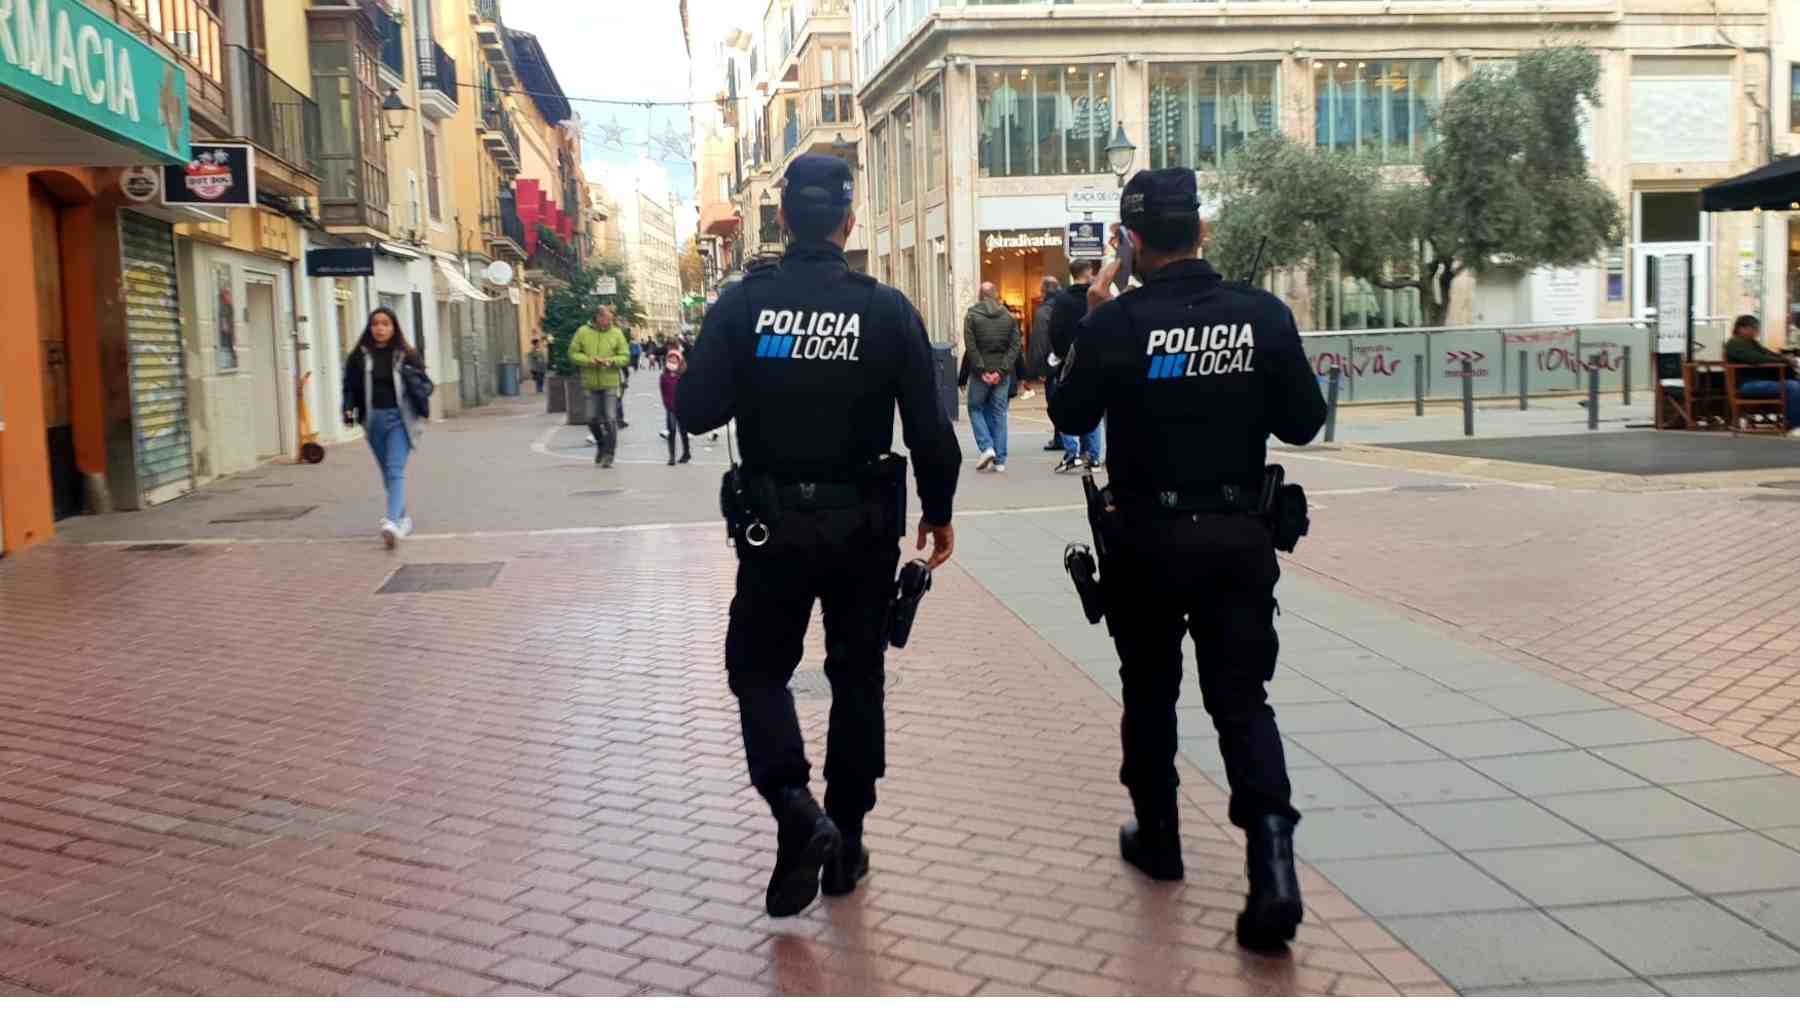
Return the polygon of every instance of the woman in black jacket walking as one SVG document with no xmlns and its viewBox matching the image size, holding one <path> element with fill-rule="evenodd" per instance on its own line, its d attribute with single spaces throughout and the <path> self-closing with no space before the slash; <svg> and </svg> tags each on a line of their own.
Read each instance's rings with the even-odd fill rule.
<svg viewBox="0 0 1800 1013">
<path fill-rule="evenodd" d="M 379 530 L 384 544 L 390 549 L 414 530 L 405 495 L 405 471 L 411 452 L 416 449 L 421 433 L 421 420 L 428 409 L 415 403 L 417 389 L 425 377 L 422 359 L 405 338 L 395 313 L 383 306 L 371 312 L 363 335 L 347 359 L 343 377 L 342 401 L 346 425 L 362 424 L 381 472 L 386 495 L 386 511 Z"/>
</svg>

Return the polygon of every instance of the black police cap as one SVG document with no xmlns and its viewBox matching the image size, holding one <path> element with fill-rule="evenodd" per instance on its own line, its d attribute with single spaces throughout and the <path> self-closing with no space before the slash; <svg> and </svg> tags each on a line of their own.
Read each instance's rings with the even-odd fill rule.
<svg viewBox="0 0 1800 1013">
<path fill-rule="evenodd" d="M 1122 193 L 1120 209 L 1121 221 L 1129 226 L 1155 219 L 1178 218 L 1197 215 L 1199 207 L 1196 176 L 1193 169 L 1174 167 L 1160 170 L 1139 170 L 1126 185 Z"/>
<path fill-rule="evenodd" d="M 853 174 L 848 164 L 842 159 L 831 155 L 805 154 L 796 158 L 786 171 L 782 191 L 783 208 L 834 211 L 841 211 L 851 207 L 854 187 Z"/>
</svg>

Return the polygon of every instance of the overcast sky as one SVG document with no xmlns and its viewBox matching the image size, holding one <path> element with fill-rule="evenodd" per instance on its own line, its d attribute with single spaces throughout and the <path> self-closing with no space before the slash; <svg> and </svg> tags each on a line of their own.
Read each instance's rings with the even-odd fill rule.
<svg viewBox="0 0 1800 1013">
<path fill-rule="evenodd" d="M 606 0 L 572 3 L 567 0 L 504 0 L 502 10 L 507 26 L 535 34 L 585 129 L 584 156 L 590 171 L 616 167 L 630 168 L 646 157 L 661 166 L 679 199 L 691 206 L 693 195 L 692 157 L 674 156 L 647 142 L 650 137 L 676 133 L 691 152 L 689 109 L 681 104 L 646 110 L 643 106 L 582 101 L 588 99 L 689 101 L 690 67 L 681 29 L 677 0 Z M 696 55 L 705 60 L 725 22 L 750 23 L 759 18 L 763 0 L 690 0 L 690 14 L 696 28 Z M 693 227 L 684 218 L 684 235 Z"/>
</svg>

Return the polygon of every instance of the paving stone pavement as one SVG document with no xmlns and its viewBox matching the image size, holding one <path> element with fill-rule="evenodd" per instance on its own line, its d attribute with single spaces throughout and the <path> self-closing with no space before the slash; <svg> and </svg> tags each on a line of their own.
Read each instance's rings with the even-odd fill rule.
<svg viewBox="0 0 1800 1013">
<path fill-rule="evenodd" d="M 1280 587 L 1282 662 L 1270 691 L 1283 727 L 1302 822 L 1296 848 L 1319 872 L 1457 989 L 1475 994 L 1800 994 L 1800 777 L 1503 656 L 1488 646 L 1289 566 Z M 1072 510 L 974 519 L 961 525 L 959 559 L 1010 608 L 1118 700 L 1117 659 L 1102 627 L 1087 627 L 1054 569 L 1066 542 L 1087 540 L 1084 514 Z M 1184 755 L 1221 790 L 1225 782 L 1215 740 L 1191 677 L 1181 711 Z M 1296 559 L 1332 551 L 1308 539 Z M 1223 820 L 1222 801 L 1213 800 L 1208 815 Z"/>
<path fill-rule="evenodd" d="M 736 712 L 719 667 L 731 564 L 717 529 L 410 541 L 397 556 L 360 543 L 43 547 L 0 566 L 0 995 L 517 994 L 1445 994 L 1438 976 L 1314 871 L 1305 872 L 1309 917 L 1288 960 L 1246 954 L 1230 938 L 1244 886 L 1240 840 L 1216 818 L 1223 796 L 1197 774 L 1187 782 L 1187 883 L 1152 885 L 1116 857 L 1116 825 L 1129 808 L 1116 783 L 1117 709 L 1104 694 L 955 565 L 943 571 L 911 647 L 891 658 L 889 774 L 868 827 L 876 871 L 857 895 L 775 922 L 760 911 L 772 854 L 771 819 L 745 783 Z M 400 564 L 500 564 L 485 589 L 375 594 Z M 805 675 L 796 684 L 816 763 L 829 698 Z M 803 671 L 821 661 L 816 624 Z"/>
</svg>

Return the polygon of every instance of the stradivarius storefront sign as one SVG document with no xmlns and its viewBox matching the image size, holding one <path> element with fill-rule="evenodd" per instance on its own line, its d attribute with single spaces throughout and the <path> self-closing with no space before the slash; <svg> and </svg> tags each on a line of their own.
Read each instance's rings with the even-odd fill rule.
<svg viewBox="0 0 1800 1013">
<path fill-rule="evenodd" d="M 0 0 L 0 96 L 164 163 L 186 162 L 190 140 L 185 73 L 173 62 L 79 0 Z"/>
</svg>

